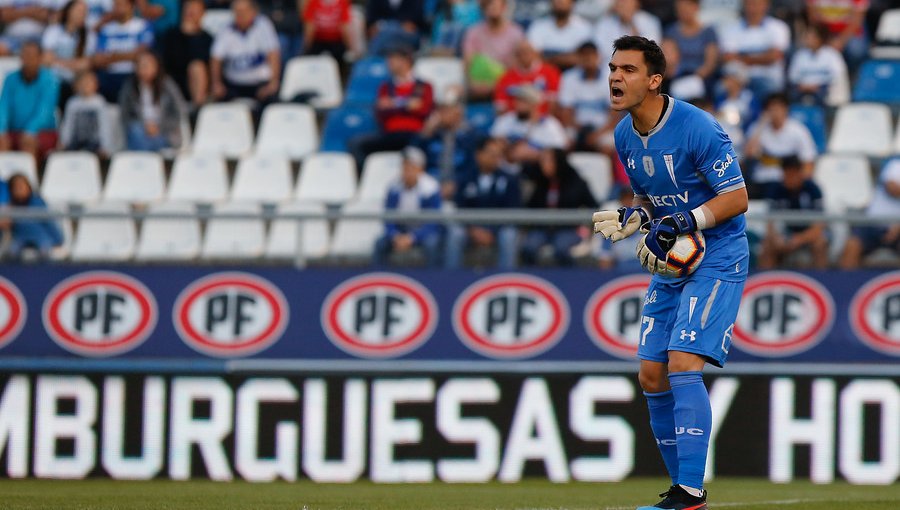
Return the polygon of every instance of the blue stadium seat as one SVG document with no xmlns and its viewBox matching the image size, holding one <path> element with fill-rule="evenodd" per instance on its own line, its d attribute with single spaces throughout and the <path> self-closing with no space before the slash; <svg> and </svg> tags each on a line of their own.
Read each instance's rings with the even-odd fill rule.
<svg viewBox="0 0 900 510">
<path fill-rule="evenodd" d="M 466 106 L 466 118 L 469 124 L 476 130 L 483 133 L 487 133 L 494 121 L 495 117 L 494 106 L 490 103 L 474 103 Z"/>
<path fill-rule="evenodd" d="M 380 57 L 368 57 L 359 61 L 353 66 L 348 82 L 345 97 L 345 104 L 366 105 L 374 104 L 379 86 L 389 77 L 388 70 L 384 58 Z"/>
<path fill-rule="evenodd" d="M 346 104 L 331 111 L 327 116 L 322 136 L 321 151 L 347 152 L 347 141 L 356 135 L 376 132 L 378 128 L 374 115 L 370 108 L 361 108 Z"/>
<path fill-rule="evenodd" d="M 811 105 L 793 104 L 790 109 L 790 116 L 794 119 L 804 124 L 810 131 L 820 154 L 825 153 L 827 144 L 826 121 L 826 116 L 824 108 L 816 105 Z"/>
<path fill-rule="evenodd" d="M 900 61 L 871 60 L 864 63 L 861 68 L 853 92 L 853 101 L 858 102 L 900 103 L 900 86 L 896 85 L 900 77 Z"/>
</svg>

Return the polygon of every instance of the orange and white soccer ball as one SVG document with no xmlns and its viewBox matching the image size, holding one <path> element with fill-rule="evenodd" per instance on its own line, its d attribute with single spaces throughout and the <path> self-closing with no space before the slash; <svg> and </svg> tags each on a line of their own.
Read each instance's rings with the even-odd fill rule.
<svg viewBox="0 0 900 510">
<path fill-rule="evenodd" d="M 693 273 L 699 266 L 704 258 L 706 247 L 705 238 L 701 232 L 693 232 L 679 235 L 674 245 L 667 254 L 666 260 L 656 259 L 645 246 L 646 234 L 640 239 L 637 247 L 638 257 L 644 267 L 653 274 L 669 277 L 684 277 Z"/>
</svg>

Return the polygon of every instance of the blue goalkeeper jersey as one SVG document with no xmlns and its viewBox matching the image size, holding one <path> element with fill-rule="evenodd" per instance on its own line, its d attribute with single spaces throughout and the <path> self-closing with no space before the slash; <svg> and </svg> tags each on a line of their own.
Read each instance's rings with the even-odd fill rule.
<svg viewBox="0 0 900 510">
<path fill-rule="evenodd" d="M 645 198 L 653 205 L 653 217 L 658 218 L 681 211 L 689 211 L 705 203 L 717 195 L 742 188 L 745 184 L 731 140 L 712 116 L 691 104 L 668 97 L 668 104 L 660 122 L 645 136 L 641 136 L 633 127 L 631 115 L 626 115 L 615 128 L 615 142 L 619 157 L 623 163 L 635 195 Z M 744 216 L 739 215 L 702 232 L 706 240 L 706 254 L 700 266 L 694 274 L 736 282 L 746 278 L 749 255 Z"/>
</svg>

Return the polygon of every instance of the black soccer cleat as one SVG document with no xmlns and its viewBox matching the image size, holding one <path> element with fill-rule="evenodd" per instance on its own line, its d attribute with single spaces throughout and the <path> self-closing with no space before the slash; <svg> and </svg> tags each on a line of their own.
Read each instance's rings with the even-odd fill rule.
<svg viewBox="0 0 900 510">
<path fill-rule="evenodd" d="M 669 490 L 658 495 L 663 498 L 660 502 L 653 506 L 646 506 L 640 507 L 636 510 L 656 510 L 660 509 L 671 510 L 709 510 L 706 504 L 707 494 L 704 489 L 701 497 L 692 496 L 679 485 L 673 485 Z"/>
</svg>

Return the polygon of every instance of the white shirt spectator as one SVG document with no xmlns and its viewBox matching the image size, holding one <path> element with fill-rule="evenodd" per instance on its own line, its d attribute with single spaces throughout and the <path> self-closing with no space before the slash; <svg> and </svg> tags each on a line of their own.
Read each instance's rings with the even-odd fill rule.
<svg viewBox="0 0 900 510">
<path fill-rule="evenodd" d="M 431 197 L 435 194 L 440 192 L 440 185 L 436 179 L 427 173 L 423 173 L 419 175 L 416 185 L 408 189 L 400 179 L 392 185 L 398 194 L 397 211 L 413 213 L 420 211 L 423 198 Z"/>
<path fill-rule="evenodd" d="M 574 68 L 563 73 L 558 98 L 559 103 L 562 107 L 574 109 L 576 123 L 579 127 L 590 126 L 599 129 L 607 124 L 609 117 L 610 106 L 608 82 L 608 69 L 601 66 L 600 71 L 595 79 L 586 79 L 583 70 L 579 68 Z"/>
<path fill-rule="evenodd" d="M 790 83 L 794 85 L 800 85 L 825 86 L 828 91 L 827 97 L 831 99 L 834 95 L 833 90 L 848 81 L 848 70 L 842 54 L 834 48 L 828 45 L 824 45 L 814 52 L 808 48 L 799 49 L 793 56 L 791 60 L 788 74 Z M 849 98 L 844 98 L 844 103 Z M 830 99 L 828 104 L 833 104 Z"/>
<path fill-rule="evenodd" d="M 46 26 L 45 24 L 30 17 L 23 17 L 6 25 L 4 32 L 4 36 L 22 41 L 30 39 L 39 39 Z M 53 5 L 49 2 L 45 0 L 0 0 L 0 8 L 15 8 L 36 7 L 52 9 Z"/>
<path fill-rule="evenodd" d="M 141 18 L 134 17 L 123 24 L 117 21 L 111 21 L 103 25 L 97 32 L 93 32 L 89 35 L 86 53 L 89 55 L 109 53 L 123 53 L 135 51 L 144 46 L 151 46 L 155 38 L 150 23 Z M 113 63 L 108 66 L 106 70 L 111 73 L 118 74 L 130 74 L 134 72 L 134 61 L 127 60 Z"/>
<path fill-rule="evenodd" d="M 233 24 L 227 27 L 216 36 L 211 49 L 211 56 L 222 61 L 224 80 L 237 85 L 255 85 L 269 81 L 272 77 L 271 70 L 267 61 L 267 54 L 279 49 L 279 43 L 275 29 L 271 21 L 263 15 L 257 15 L 253 23 L 246 32 L 239 31 Z"/>
<path fill-rule="evenodd" d="M 594 31 L 596 35 L 595 42 L 603 58 L 604 65 L 610 60 L 613 50 L 613 44 L 616 39 L 626 35 L 637 35 L 645 37 L 658 43 L 662 42 L 662 28 L 660 20 L 656 16 L 642 10 L 634 14 L 631 26 L 625 23 L 616 14 L 609 14 L 603 17 L 596 25 Z"/>
<path fill-rule="evenodd" d="M 758 134 L 762 155 L 753 175 L 755 183 L 779 182 L 783 176 L 780 160 L 786 156 L 795 155 L 804 163 L 814 162 L 818 151 L 812 136 L 807 127 L 796 119 L 788 118 L 780 130 L 774 130 L 770 123 L 765 121 L 758 122 L 751 130 L 750 138 Z"/>
<path fill-rule="evenodd" d="M 876 187 L 873 198 L 867 209 L 868 216 L 885 217 L 891 217 L 896 218 L 900 217 L 900 198 L 895 197 L 890 195 L 885 188 L 886 182 L 893 182 L 900 183 L 900 159 L 894 159 L 885 166 L 882 171 L 879 180 L 879 185 Z"/>
<path fill-rule="evenodd" d="M 535 49 L 542 53 L 557 54 L 574 52 L 582 44 L 592 38 L 592 27 L 588 22 L 579 16 L 572 14 L 565 26 L 559 27 L 553 17 L 547 17 L 536 20 L 529 27 L 527 34 L 527 39 Z"/>
<path fill-rule="evenodd" d="M 735 23 L 721 33 L 728 35 L 720 38 L 720 45 L 723 53 L 735 53 L 741 55 L 757 55 L 775 49 L 786 53 L 790 47 L 791 41 L 790 29 L 786 23 L 773 17 L 767 16 L 760 25 L 750 26 L 742 20 Z M 766 65 L 747 65 L 748 76 L 752 79 L 765 79 L 776 89 L 783 89 L 785 83 L 784 60 L 780 59 L 774 63 Z"/>
<path fill-rule="evenodd" d="M 65 60 L 69 60 L 76 57 L 78 42 L 77 34 L 69 34 L 61 24 L 54 24 L 47 28 L 41 39 L 41 45 L 43 50 L 52 52 L 58 59 Z M 53 69 L 59 78 L 70 83 L 75 76 L 72 70 L 62 66 L 54 66 Z"/>
<path fill-rule="evenodd" d="M 524 140 L 537 149 L 552 148 L 565 148 L 568 144 L 568 138 L 562 124 L 554 117 L 547 115 L 542 117 L 537 122 L 525 121 L 520 120 L 515 112 L 507 112 L 496 119 L 490 130 L 491 137 L 505 139 L 512 143 Z"/>
</svg>

